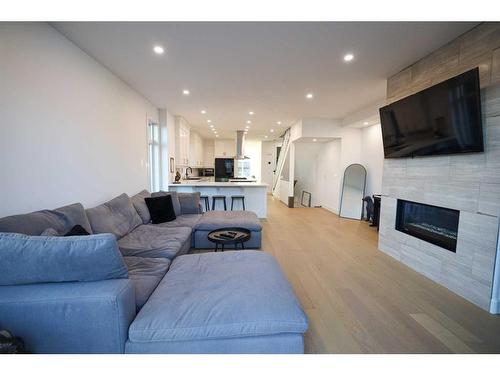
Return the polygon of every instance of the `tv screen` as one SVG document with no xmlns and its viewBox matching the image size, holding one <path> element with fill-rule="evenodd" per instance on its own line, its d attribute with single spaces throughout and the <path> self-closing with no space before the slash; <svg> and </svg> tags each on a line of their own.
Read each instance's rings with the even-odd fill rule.
<svg viewBox="0 0 500 375">
<path fill-rule="evenodd" d="M 484 152 L 481 116 L 481 108 L 479 78 L 479 70 L 476 68 L 379 109 L 380 115 L 385 158 L 392 158 L 476 152 Z"/>
</svg>

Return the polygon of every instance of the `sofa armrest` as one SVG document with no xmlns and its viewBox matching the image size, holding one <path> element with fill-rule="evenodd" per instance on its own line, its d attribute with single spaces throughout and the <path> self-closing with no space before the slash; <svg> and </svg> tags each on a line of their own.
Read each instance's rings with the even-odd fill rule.
<svg viewBox="0 0 500 375">
<path fill-rule="evenodd" d="M 26 349 L 33 353 L 123 353 L 128 334 L 128 328 L 136 313 L 134 288 L 131 279 L 114 279 L 94 282 L 72 282 L 9 286 L 0 286 L 0 327 L 23 339 Z"/>
</svg>

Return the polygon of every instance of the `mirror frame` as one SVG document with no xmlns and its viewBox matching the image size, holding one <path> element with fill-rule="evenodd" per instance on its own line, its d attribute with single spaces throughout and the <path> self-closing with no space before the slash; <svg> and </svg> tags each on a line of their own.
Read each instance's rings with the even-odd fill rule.
<svg viewBox="0 0 500 375">
<path fill-rule="evenodd" d="M 366 183 L 367 171 L 365 167 L 361 164 L 357 163 L 354 163 L 349 165 L 345 168 L 343 177 L 342 182 L 342 187 L 340 200 L 339 213 L 339 217 L 354 220 L 362 220 L 363 218 L 363 212 L 364 204 L 361 205 L 361 212 L 360 219 L 357 219 L 349 217 L 342 216 L 342 211 L 343 197 L 345 182 L 345 176 L 348 169 L 352 166 L 359 166 L 363 168 L 365 174 L 364 177 L 363 192 L 362 197 L 363 199 L 366 191 Z"/>
</svg>

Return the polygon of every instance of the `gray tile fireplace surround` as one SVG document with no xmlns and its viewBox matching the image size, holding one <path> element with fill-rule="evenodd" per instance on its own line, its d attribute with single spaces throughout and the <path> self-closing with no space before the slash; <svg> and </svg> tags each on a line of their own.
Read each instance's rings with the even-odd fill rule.
<svg viewBox="0 0 500 375">
<path fill-rule="evenodd" d="M 379 249 L 389 255 L 482 308 L 489 311 L 497 246 L 500 210 L 500 84 L 482 90 L 483 112 L 483 124 L 485 139 L 485 152 L 473 154 L 399 159 L 386 159 L 384 163 L 379 243 Z M 460 214 L 456 254 L 447 250 L 401 232 L 395 230 L 397 199 L 401 199 L 459 210 Z"/>
</svg>

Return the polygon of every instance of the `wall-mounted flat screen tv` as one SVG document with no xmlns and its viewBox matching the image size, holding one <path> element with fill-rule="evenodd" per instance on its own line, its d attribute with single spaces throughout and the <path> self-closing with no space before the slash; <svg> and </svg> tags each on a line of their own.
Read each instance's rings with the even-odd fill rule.
<svg viewBox="0 0 500 375">
<path fill-rule="evenodd" d="M 481 117 L 481 107 L 479 77 L 479 70 L 476 68 L 381 108 L 380 115 L 385 158 L 391 158 L 480 152 L 484 151 Z"/>
</svg>

